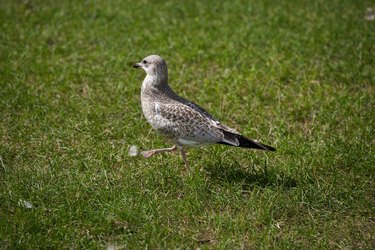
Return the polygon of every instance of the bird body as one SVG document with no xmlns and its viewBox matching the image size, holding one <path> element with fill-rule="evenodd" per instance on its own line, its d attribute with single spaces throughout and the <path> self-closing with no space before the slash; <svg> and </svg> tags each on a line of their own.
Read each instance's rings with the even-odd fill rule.
<svg viewBox="0 0 375 250">
<path fill-rule="evenodd" d="M 166 63 L 160 56 L 152 55 L 145 58 L 141 62 L 134 65 L 135 68 L 143 68 L 147 74 L 142 84 L 141 91 L 141 100 L 142 110 L 145 117 L 152 127 L 155 130 L 175 143 L 175 147 L 164 149 L 160 149 L 141 152 L 142 156 L 149 157 L 157 153 L 172 151 L 180 149 L 186 165 L 188 165 L 184 149 L 187 147 L 197 147 L 209 144 L 224 144 L 232 146 L 260 149 L 264 150 L 275 151 L 273 147 L 261 143 L 243 136 L 235 130 L 221 123 L 200 106 L 177 95 L 171 88 L 168 83 L 168 72 Z"/>
</svg>

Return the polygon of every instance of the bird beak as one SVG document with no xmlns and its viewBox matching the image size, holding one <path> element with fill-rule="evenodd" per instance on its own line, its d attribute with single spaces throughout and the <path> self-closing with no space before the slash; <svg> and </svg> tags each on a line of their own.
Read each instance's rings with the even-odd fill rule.
<svg viewBox="0 0 375 250">
<path fill-rule="evenodd" d="M 133 66 L 133 68 L 137 68 L 141 67 L 140 63 L 135 63 Z"/>
</svg>

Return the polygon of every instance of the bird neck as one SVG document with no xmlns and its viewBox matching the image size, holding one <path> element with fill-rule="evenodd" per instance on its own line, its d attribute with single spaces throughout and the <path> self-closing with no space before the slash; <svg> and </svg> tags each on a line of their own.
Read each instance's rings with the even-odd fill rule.
<svg viewBox="0 0 375 250">
<path fill-rule="evenodd" d="M 168 76 L 166 75 L 153 75 L 147 74 L 143 82 L 142 87 L 142 92 L 146 93 L 147 92 L 151 91 L 152 92 L 157 91 L 166 92 L 170 92 L 171 90 L 170 86 L 168 84 Z"/>
<path fill-rule="evenodd" d="M 168 84 L 168 74 L 147 74 L 144 81 L 146 81 L 152 83 L 152 85 L 157 86 L 161 86 L 167 84 Z"/>
</svg>

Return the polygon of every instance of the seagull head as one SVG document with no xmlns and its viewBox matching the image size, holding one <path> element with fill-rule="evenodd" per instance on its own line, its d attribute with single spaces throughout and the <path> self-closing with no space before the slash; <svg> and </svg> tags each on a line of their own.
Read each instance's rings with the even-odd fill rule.
<svg viewBox="0 0 375 250">
<path fill-rule="evenodd" d="M 168 74 L 167 65 L 163 58 L 157 55 L 150 55 L 146 57 L 142 60 L 142 61 L 133 65 L 134 68 L 141 68 L 146 72 L 148 76 L 160 78 L 168 78 Z"/>
</svg>

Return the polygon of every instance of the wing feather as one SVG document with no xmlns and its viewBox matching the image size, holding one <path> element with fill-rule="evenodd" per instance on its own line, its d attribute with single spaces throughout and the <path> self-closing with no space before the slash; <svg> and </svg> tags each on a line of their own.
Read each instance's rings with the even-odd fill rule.
<svg viewBox="0 0 375 250">
<path fill-rule="evenodd" d="M 162 125 L 158 128 L 155 128 L 164 134 L 174 132 L 174 137 L 182 139 L 199 142 L 203 144 L 216 143 L 222 140 L 224 136 L 222 131 L 216 126 L 212 123 L 209 117 L 194 109 L 190 107 L 176 102 L 166 104 L 164 103 L 158 105 L 158 111 L 155 118 L 164 121 L 158 123 Z"/>
</svg>

